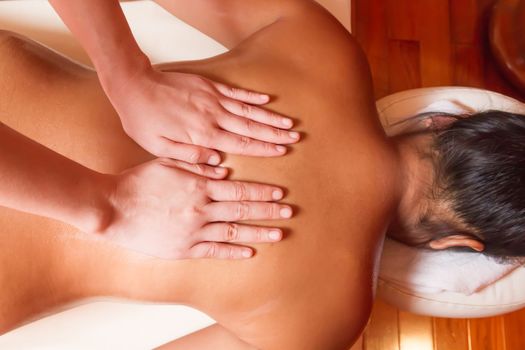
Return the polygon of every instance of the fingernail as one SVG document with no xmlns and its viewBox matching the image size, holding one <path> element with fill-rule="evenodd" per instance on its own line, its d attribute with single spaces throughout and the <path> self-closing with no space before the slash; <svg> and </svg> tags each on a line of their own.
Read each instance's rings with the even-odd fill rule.
<svg viewBox="0 0 525 350">
<path fill-rule="evenodd" d="M 291 127 L 293 125 L 293 121 L 292 120 L 287 118 L 283 118 L 282 120 L 282 124 L 287 127 Z"/>
<path fill-rule="evenodd" d="M 278 231 L 271 231 L 269 234 L 269 238 L 272 240 L 276 241 L 280 240 L 281 236 L 281 233 Z"/>
<path fill-rule="evenodd" d="M 220 159 L 217 155 L 213 155 L 209 157 L 208 164 L 213 165 L 218 165 L 220 163 Z"/>
<path fill-rule="evenodd" d="M 259 98 L 264 101 L 268 101 L 270 98 L 270 96 L 265 94 L 261 94 Z"/>
<path fill-rule="evenodd" d="M 292 138 L 297 140 L 297 138 L 298 140 L 300 136 L 298 132 L 289 132 L 289 136 Z"/>
<path fill-rule="evenodd" d="M 292 212 L 291 208 L 287 207 L 284 207 L 280 209 L 280 214 L 282 218 L 290 218 L 292 216 Z"/>
<path fill-rule="evenodd" d="M 275 148 L 279 153 L 285 153 L 286 151 L 286 147 L 281 145 L 276 145 Z"/>
<path fill-rule="evenodd" d="M 253 255 L 251 250 L 247 249 L 246 249 L 242 251 L 242 256 L 246 258 L 250 258 Z"/>
<path fill-rule="evenodd" d="M 221 175 L 222 175 L 226 172 L 226 168 L 219 167 L 215 167 L 217 168 L 214 168 L 215 173 Z"/>
<path fill-rule="evenodd" d="M 274 200 L 278 200 L 282 199 L 283 195 L 283 192 L 280 190 L 274 190 L 272 193 L 272 197 Z"/>
</svg>

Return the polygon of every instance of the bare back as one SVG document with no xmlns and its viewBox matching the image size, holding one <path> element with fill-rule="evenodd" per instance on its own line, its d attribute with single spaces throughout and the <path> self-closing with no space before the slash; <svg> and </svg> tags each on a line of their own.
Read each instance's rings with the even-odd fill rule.
<svg viewBox="0 0 525 350">
<path fill-rule="evenodd" d="M 281 20 L 264 29 L 228 53 L 208 60 L 167 65 L 163 69 L 192 72 L 234 85 L 270 93 L 276 97 L 270 108 L 295 118 L 305 137 L 287 156 L 279 159 L 260 159 L 229 156 L 225 165 L 232 168 L 233 178 L 277 184 L 289 190 L 285 201 L 296 206 L 297 217 L 285 224 L 286 240 L 277 244 L 257 246 L 257 257 L 245 262 L 197 261 L 166 262 L 124 251 L 100 241 L 92 241 L 70 228 L 44 219 L 0 209 L 0 221 L 4 229 L 0 234 L 1 245 L 12 248 L 0 250 L 0 260 L 19 260 L 17 267 L 22 274 L 34 273 L 35 262 L 30 266 L 13 252 L 25 245 L 36 252 L 44 245 L 50 246 L 59 261 L 67 261 L 66 280 L 81 272 L 90 283 L 88 289 L 72 290 L 70 299 L 106 295 L 152 301 L 184 303 L 203 310 L 242 339 L 263 349 L 316 349 L 343 348 L 353 341 L 364 327 L 371 307 L 377 255 L 393 209 L 394 199 L 388 176 L 394 156 L 376 115 L 367 64 L 350 35 L 333 19 L 321 10 L 302 18 Z M 1 118 L 4 123 L 77 161 L 103 172 L 116 172 L 150 158 L 122 132 L 117 117 L 102 92 L 93 73 L 16 39 L 9 39 L 10 45 L 1 45 L 0 69 L 11 72 L 9 78 L 1 78 L 0 91 L 11 100 L 0 100 Z M 49 257 L 36 255 L 43 265 L 49 262 Z M 30 291 L 39 280 L 36 276 L 34 282 L 26 282 Z M 16 59 L 7 58 L 7 50 L 16 53 Z M 27 89 L 12 88 L 26 83 Z M 48 84 L 34 82 L 48 78 Z M 34 231 L 35 227 L 43 228 L 37 235 Z"/>
</svg>

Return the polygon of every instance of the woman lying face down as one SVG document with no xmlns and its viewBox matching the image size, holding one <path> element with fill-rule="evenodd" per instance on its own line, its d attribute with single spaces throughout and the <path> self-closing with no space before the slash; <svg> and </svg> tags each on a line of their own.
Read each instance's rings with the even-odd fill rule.
<svg viewBox="0 0 525 350">
<path fill-rule="evenodd" d="M 61 306 L 90 297 L 107 296 L 139 300 L 186 304 L 206 312 L 219 324 L 168 345 L 172 348 L 285 349 L 347 349 L 364 329 L 370 313 L 382 242 L 387 231 L 400 240 L 437 249 L 461 245 L 496 254 L 488 231 L 482 231 L 479 217 L 467 215 L 482 207 L 481 193 L 500 205 L 481 218 L 497 222 L 501 209 L 522 211 L 504 187 L 503 165 L 518 161 L 521 144 L 518 116 L 505 116 L 488 113 L 452 122 L 436 117 L 429 120 L 441 126 L 433 133 L 406 134 L 388 139 L 377 117 L 367 64 L 356 42 L 336 20 L 311 1 L 245 1 L 215 2 L 208 1 L 160 2 L 166 9 L 232 48 L 227 54 L 207 60 L 169 64 L 158 69 L 198 74 L 227 84 L 273 93 L 272 111 L 294 117 L 305 138 L 285 158 L 265 159 L 227 155 L 223 165 L 231 169 L 231 178 L 273 184 L 287 189 L 285 202 L 295 207 L 295 218 L 278 224 L 285 235 L 282 242 L 254 246 L 257 254 L 247 261 L 178 260 L 173 262 L 136 253 L 57 222 L 4 209 L 0 213 L 2 250 L 0 307 L 1 329 L 5 331 Z M 27 41 L 6 34 L 1 49 L 0 69 L 10 73 L 2 77 L 1 93 L 11 99 L 0 101 L 3 123 L 102 175 L 115 174 L 152 158 L 125 135 L 117 116 L 100 87 L 95 74 Z M 446 228 L 437 236 L 429 234 L 431 227 Z M 498 168 L 487 163 L 489 159 L 500 161 Z M 503 255 L 522 255 L 508 248 Z"/>
</svg>

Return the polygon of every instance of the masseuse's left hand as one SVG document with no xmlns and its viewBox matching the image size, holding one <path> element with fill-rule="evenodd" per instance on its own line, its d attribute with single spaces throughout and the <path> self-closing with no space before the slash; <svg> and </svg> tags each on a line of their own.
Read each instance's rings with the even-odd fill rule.
<svg viewBox="0 0 525 350">
<path fill-rule="evenodd" d="M 292 120 L 258 107 L 269 102 L 269 96 L 232 87 L 195 75 L 176 72 L 163 72 L 152 66 L 149 59 L 140 48 L 134 38 L 121 8 L 118 0 L 50 0 L 51 4 L 88 53 L 96 69 L 103 89 L 121 118 L 122 125 L 129 136 L 145 149 L 154 155 L 194 163 L 207 163 L 214 166 L 220 163 L 220 155 L 216 150 L 234 154 L 270 157 L 286 154 L 285 145 L 297 142 L 300 134 L 288 132 L 292 125 Z"/>
<path fill-rule="evenodd" d="M 269 157 L 278 156 L 287 153 L 284 145 L 298 142 L 299 133 L 286 130 L 292 126 L 292 120 L 258 107 L 269 102 L 268 95 L 230 87 L 196 75 L 174 72 L 162 72 L 146 64 L 146 67 L 131 75 L 120 78 L 114 75 L 105 85 L 107 94 L 120 117 L 126 133 L 145 149 L 156 156 L 181 160 L 191 163 L 207 163 L 216 166 L 220 161 L 220 155 L 216 150 L 234 154 Z"/>
</svg>

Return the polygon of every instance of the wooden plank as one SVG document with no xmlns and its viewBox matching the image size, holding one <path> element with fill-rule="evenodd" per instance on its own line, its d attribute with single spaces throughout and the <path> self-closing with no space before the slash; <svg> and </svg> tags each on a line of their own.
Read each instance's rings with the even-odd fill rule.
<svg viewBox="0 0 525 350">
<path fill-rule="evenodd" d="M 434 342 L 434 346 L 435 350 L 469 350 L 469 337 L 467 320 L 462 319 L 433 318 Z"/>
<path fill-rule="evenodd" d="M 484 60 L 479 47 L 471 44 L 453 44 L 454 58 L 454 74 L 453 81 L 454 85 L 484 88 L 486 86 L 484 76 Z"/>
<path fill-rule="evenodd" d="M 450 38 L 450 28 L 449 5 L 448 1 L 440 0 L 426 0 L 422 1 L 416 1 L 418 8 L 418 24 L 420 39 L 420 52 L 421 80 L 423 86 L 447 86 L 452 84 L 452 56 Z"/>
<path fill-rule="evenodd" d="M 415 40 L 419 39 L 418 32 L 418 24 L 417 9 L 418 11 L 417 1 L 411 0 L 386 0 L 387 2 L 388 39 L 405 40 Z"/>
<path fill-rule="evenodd" d="M 505 341 L 505 333 L 503 317 L 491 317 L 493 318 L 473 319 L 468 320 L 468 325 L 470 337 L 470 349 L 475 350 L 506 350 Z M 508 350 L 514 350 L 513 348 Z"/>
<path fill-rule="evenodd" d="M 399 311 L 399 330 L 400 350 L 434 350 L 433 333 L 433 327 L 432 318 Z"/>
<path fill-rule="evenodd" d="M 479 37 L 481 34 L 481 26 L 482 26 L 480 13 L 478 12 L 479 0 L 449 0 L 450 8 L 451 36 L 451 41 L 456 44 L 473 44 L 479 42 Z"/>
<path fill-rule="evenodd" d="M 367 56 L 371 68 L 376 100 L 388 94 L 388 49 L 386 17 L 386 4 L 384 0 L 367 0 L 365 1 L 360 1 L 355 4 L 355 18 L 357 18 L 355 26 L 356 32 L 356 36 Z"/>
<path fill-rule="evenodd" d="M 369 324 L 363 336 L 364 342 L 364 350 L 399 350 L 398 310 L 397 309 L 379 300 L 377 300 L 374 306 Z"/>
<path fill-rule="evenodd" d="M 525 349 L 525 309 L 508 314 L 503 317 L 504 323 L 505 337 L 505 341 L 507 350 L 515 350 Z"/>
<path fill-rule="evenodd" d="M 389 93 L 394 93 L 400 91 L 421 87 L 420 64 L 420 51 L 418 41 L 389 40 L 389 59 L 388 63 L 389 77 Z"/>
</svg>

